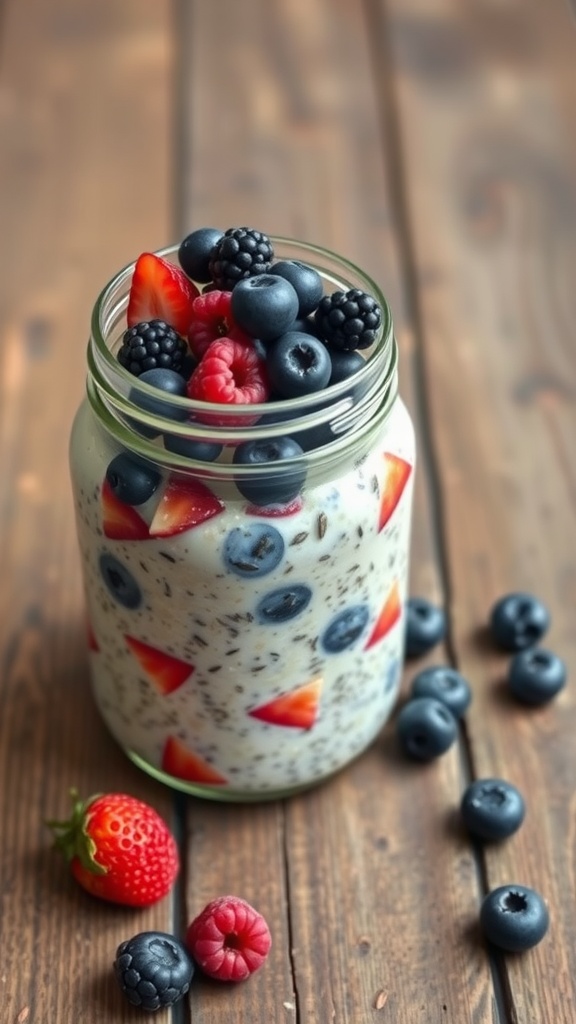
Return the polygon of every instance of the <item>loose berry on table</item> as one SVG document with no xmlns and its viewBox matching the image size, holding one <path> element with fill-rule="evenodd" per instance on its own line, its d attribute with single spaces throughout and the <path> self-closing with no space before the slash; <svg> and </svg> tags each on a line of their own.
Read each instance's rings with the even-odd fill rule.
<svg viewBox="0 0 576 1024">
<path fill-rule="evenodd" d="M 525 886 L 511 884 L 498 887 L 487 895 L 482 904 L 480 916 L 480 923 L 485 936 L 493 945 L 507 952 L 521 952 L 533 947 L 542 940 L 549 927 L 549 913 L 543 898 L 538 892 Z"/>
<path fill-rule="evenodd" d="M 134 376 L 140 376 L 143 372 L 159 368 L 172 370 L 179 372 L 182 368 L 184 358 L 188 351 L 187 344 L 179 334 L 163 320 L 156 319 L 146 322 L 141 322 L 127 329 L 123 336 L 122 344 L 118 352 L 118 362 Z"/>
<path fill-rule="evenodd" d="M 223 290 L 232 290 L 239 281 L 245 278 L 268 272 L 274 259 L 273 246 L 268 236 L 259 231 L 247 227 L 229 228 L 214 247 L 210 256 L 209 269 L 211 278 L 215 286 Z"/>
<path fill-rule="evenodd" d="M 382 312 L 380 306 L 373 297 L 358 289 L 351 289 L 345 292 L 339 291 L 322 298 L 315 313 L 315 321 L 321 336 L 331 348 L 342 350 L 363 349 L 369 347 L 376 341 L 382 322 Z"/>
<path fill-rule="evenodd" d="M 219 242 L 223 234 L 221 230 L 207 227 L 195 230 L 185 237 L 179 246 L 178 257 L 180 265 L 189 278 L 196 282 L 203 284 L 210 282 L 211 278 L 209 266 L 210 257 L 215 245 Z"/>
<path fill-rule="evenodd" d="M 548 610 L 538 598 L 528 593 L 510 593 L 499 599 L 492 608 L 490 619 L 490 627 L 493 639 L 498 647 L 505 651 L 514 653 L 536 645 L 541 639 L 549 627 L 550 619 Z"/>
<path fill-rule="evenodd" d="M 154 1011 L 174 1005 L 188 992 L 194 973 L 194 964 L 186 947 L 172 935 L 162 932 L 149 931 L 140 933 L 121 943 L 117 948 L 113 966 L 121 990 L 132 1005 L 148 1011 Z"/>
<path fill-rule="evenodd" d="M 321 341 L 308 334 L 293 332 L 287 332 L 269 344 L 266 364 L 270 381 L 276 392 L 284 398 L 295 398 L 323 390 L 328 384 L 331 373 L 331 360 L 328 351 Z"/>
<path fill-rule="evenodd" d="M 562 689 L 565 685 L 567 677 L 566 665 L 556 654 L 543 648 L 535 647 L 516 653 L 509 666 L 507 681 L 510 691 L 519 701 L 531 705 L 541 705 L 553 699 Z"/>
<path fill-rule="evenodd" d="M 486 841 L 497 841 L 508 837 L 518 830 L 524 819 L 526 810 L 524 800 L 519 790 L 512 784 L 502 779 L 494 778 L 487 778 L 474 781 L 466 789 L 462 797 L 460 808 L 462 818 L 469 832 L 476 838 Z"/>
<path fill-rule="evenodd" d="M 444 703 L 456 718 L 461 718 L 470 705 L 472 695 L 469 684 L 461 674 L 449 666 L 432 666 L 423 670 L 414 677 L 411 687 L 411 694 L 415 697 L 429 696 L 434 697 Z"/>
<path fill-rule="evenodd" d="M 303 319 L 315 311 L 323 295 L 323 283 L 320 274 L 313 268 L 296 260 L 282 260 L 272 265 L 270 269 L 271 274 L 280 276 L 290 282 L 297 294 L 299 303 L 297 316 Z"/>
<path fill-rule="evenodd" d="M 426 653 L 442 640 L 446 631 L 446 622 L 443 610 L 425 598 L 421 597 L 408 598 L 406 609 L 406 632 L 405 651 L 407 659 L 418 657 Z"/>
<path fill-rule="evenodd" d="M 211 901 L 189 926 L 186 933 L 186 944 L 196 964 L 207 976 L 220 981 L 239 982 L 245 980 L 264 964 L 271 947 L 271 934 L 264 917 L 253 907 L 239 896 L 227 895 Z"/>
<path fill-rule="evenodd" d="M 402 707 L 397 719 L 397 734 L 405 753 L 417 760 L 428 761 L 445 753 L 455 741 L 458 731 L 456 718 L 443 703 L 432 697 L 419 697 L 410 700 Z"/>
</svg>

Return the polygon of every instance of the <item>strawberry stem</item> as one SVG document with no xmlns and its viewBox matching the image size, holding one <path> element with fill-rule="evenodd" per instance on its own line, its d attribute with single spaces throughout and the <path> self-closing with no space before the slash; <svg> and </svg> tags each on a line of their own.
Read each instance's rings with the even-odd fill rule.
<svg viewBox="0 0 576 1024">
<path fill-rule="evenodd" d="M 70 796 L 72 803 L 72 811 L 69 819 L 63 820 L 50 819 L 44 822 L 50 828 L 54 836 L 54 847 L 62 853 L 69 863 L 76 856 L 85 869 L 99 875 L 106 874 L 107 869 L 97 862 L 97 845 L 87 831 L 89 819 L 89 808 L 100 794 L 93 795 L 86 800 L 81 800 L 76 789 L 70 789 Z"/>
</svg>

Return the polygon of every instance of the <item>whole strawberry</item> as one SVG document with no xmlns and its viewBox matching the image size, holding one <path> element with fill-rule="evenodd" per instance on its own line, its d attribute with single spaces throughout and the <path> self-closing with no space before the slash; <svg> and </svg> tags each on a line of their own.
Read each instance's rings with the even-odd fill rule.
<svg viewBox="0 0 576 1024">
<path fill-rule="evenodd" d="M 69 821 L 47 821 L 55 836 L 55 846 L 61 850 L 70 864 L 72 874 L 82 887 L 91 894 L 105 900 L 130 906 L 141 907 L 153 904 L 168 894 L 179 871 L 179 857 L 176 843 L 166 824 L 154 809 L 145 803 L 129 795 L 116 793 L 92 796 L 85 801 L 80 800 L 76 791 L 72 791 L 73 810 Z"/>
</svg>

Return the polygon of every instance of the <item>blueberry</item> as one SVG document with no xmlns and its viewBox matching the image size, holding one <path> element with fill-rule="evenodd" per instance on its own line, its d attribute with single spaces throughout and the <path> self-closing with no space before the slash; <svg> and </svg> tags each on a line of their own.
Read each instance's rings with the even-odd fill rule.
<svg viewBox="0 0 576 1024">
<path fill-rule="evenodd" d="M 457 737 L 457 721 L 446 705 L 432 697 L 418 697 L 408 701 L 400 711 L 397 721 L 397 733 L 403 748 L 407 754 L 418 760 L 427 761 L 439 756 L 448 750 Z"/>
<path fill-rule="evenodd" d="M 407 600 L 406 615 L 406 636 L 405 647 L 406 657 L 411 658 L 423 655 L 444 638 L 446 627 L 444 612 L 439 608 L 423 597 L 414 597 Z"/>
<path fill-rule="evenodd" d="M 549 927 L 549 913 L 542 896 L 533 889 L 520 885 L 511 885 L 500 886 L 488 894 L 483 901 L 480 914 L 481 927 L 487 939 L 495 946 L 507 952 L 521 952 L 534 946 L 541 941 Z"/>
<path fill-rule="evenodd" d="M 178 252 L 178 259 L 183 270 L 189 277 L 198 283 L 208 283 L 211 279 L 209 267 L 209 259 L 213 248 L 223 236 L 223 232 L 213 228 L 202 228 L 194 231 L 185 238 L 180 245 Z"/>
<path fill-rule="evenodd" d="M 313 319 L 309 317 L 299 317 L 288 326 L 286 333 L 291 332 L 297 332 L 311 335 L 319 339 L 320 335 L 317 327 Z"/>
<path fill-rule="evenodd" d="M 187 382 L 182 375 L 172 370 L 158 368 L 143 372 L 138 379 L 153 388 L 168 395 L 184 397 L 187 392 Z M 189 413 L 184 409 L 173 407 L 171 403 L 160 400 L 153 395 L 143 394 L 133 387 L 129 394 L 129 399 L 138 407 L 157 416 L 177 421 L 186 421 Z M 143 427 L 136 423 L 137 429 L 143 433 L 154 429 Z M 158 432 L 154 431 L 151 436 L 155 436 Z"/>
<path fill-rule="evenodd" d="M 294 429 L 289 436 L 295 440 L 305 452 L 311 451 L 328 443 L 333 440 L 335 436 L 330 427 L 329 423 L 320 423 L 315 426 L 304 429 Z M 279 412 L 274 412 L 274 406 L 272 401 L 272 411 L 259 418 L 259 427 L 267 424 L 286 423 L 286 430 L 290 429 L 288 425 L 290 421 L 302 416 L 302 412 L 298 410 L 290 412 L 285 411 Z"/>
<path fill-rule="evenodd" d="M 270 592 L 260 599 L 257 605 L 256 612 L 258 618 L 261 623 L 277 623 L 290 620 L 305 610 L 311 600 L 312 592 L 308 586 L 300 584 L 289 586 L 284 586 Z"/>
<path fill-rule="evenodd" d="M 286 503 L 294 499 L 302 490 L 306 477 L 306 468 L 304 464 L 296 467 L 286 467 L 282 473 L 265 471 L 260 475 L 238 477 L 235 481 L 239 491 L 247 499 L 257 505 L 265 505 L 279 503 Z M 278 437 L 274 438 L 244 442 L 236 447 L 233 457 L 233 464 L 241 466 L 253 466 L 260 465 L 264 467 L 279 463 L 284 460 L 298 458 L 304 454 L 300 445 L 290 437 Z"/>
<path fill-rule="evenodd" d="M 357 350 L 341 351 L 335 350 L 330 352 L 332 369 L 329 381 L 329 385 L 333 385 L 347 379 L 356 373 L 366 365 L 366 361 Z"/>
<path fill-rule="evenodd" d="M 331 372 L 331 360 L 328 351 L 322 342 L 311 335 L 297 332 L 287 332 L 273 342 L 268 351 L 267 368 L 270 381 L 278 393 L 287 399 L 323 390 L 327 386 Z"/>
<path fill-rule="evenodd" d="M 482 840 L 493 841 L 503 839 L 513 834 L 522 824 L 525 814 L 525 802 L 519 790 L 509 782 L 495 778 L 476 780 L 466 788 L 462 798 L 460 808 L 462 817 L 469 833 Z"/>
<path fill-rule="evenodd" d="M 413 697 L 433 697 L 445 704 L 456 718 L 460 718 L 466 711 L 471 701 L 471 692 L 469 684 L 460 673 L 448 666 L 432 666 L 422 671 L 413 678 L 411 691 Z"/>
<path fill-rule="evenodd" d="M 174 1005 L 188 992 L 195 969 L 194 963 L 185 946 L 171 934 L 153 931 L 140 933 L 118 945 L 113 965 L 116 977 L 123 993 L 132 1005 L 146 1011 L 154 1011 Z"/>
<path fill-rule="evenodd" d="M 298 312 L 298 297 L 295 290 L 286 279 L 271 274 L 260 274 L 240 280 L 233 289 L 231 311 L 236 324 L 251 335 L 263 341 L 268 341 L 281 335 L 296 317 Z"/>
<path fill-rule="evenodd" d="M 335 616 L 324 631 L 321 638 L 321 644 L 327 653 L 337 654 L 352 646 L 361 635 L 369 619 L 369 609 L 366 604 L 350 606 Z"/>
<path fill-rule="evenodd" d="M 251 578 L 258 578 L 274 570 L 283 558 L 285 549 L 285 543 L 279 531 L 270 525 L 254 522 L 241 527 L 237 527 L 230 531 L 225 541 L 223 555 L 225 565 L 232 572 L 242 577 Z"/>
<path fill-rule="evenodd" d="M 323 294 L 323 283 L 319 273 L 311 267 L 296 260 L 285 260 L 274 264 L 270 270 L 270 274 L 280 276 L 290 282 L 297 294 L 299 302 L 298 317 L 306 317 L 316 309 Z"/>
<path fill-rule="evenodd" d="M 490 625 L 493 638 L 498 647 L 507 652 L 517 652 L 537 644 L 548 628 L 550 620 L 549 612 L 539 599 L 527 593 L 511 593 L 498 600 L 491 611 Z"/>
<path fill-rule="evenodd" d="M 218 458 L 223 449 L 223 445 L 206 441 L 198 440 L 180 436 L 173 434 L 164 434 L 164 446 L 168 451 L 186 458 L 204 462 L 213 462 Z"/>
<path fill-rule="evenodd" d="M 117 498 L 126 504 L 135 506 L 143 504 L 150 498 L 157 488 L 160 481 L 160 473 L 155 470 L 149 462 L 124 452 L 116 456 L 109 464 L 106 471 L 106 477 L 111 489 Z"/>
<path fill-rule="evenodd" d="M 527 704 L 534 705 L 544 704 L 556 696 L 566 683 L 567 671 L 564 662 L 555 654 L 548 650 L 541 648 L 532 648 L 517 653 L 512 660 L 509 667 L 507 680 L 509 688 L 516 698 Z"/>
<path fill-rule="evenodd" d="M 142 603 L 142 595 L 139 585 L 126 567 L 115 557 L 109 553 L 105 552 L 100 555 L 99 562 L 100 571 L 106 587 L 114 599 L 127 608 L 134 609 Z"/>
</svg>

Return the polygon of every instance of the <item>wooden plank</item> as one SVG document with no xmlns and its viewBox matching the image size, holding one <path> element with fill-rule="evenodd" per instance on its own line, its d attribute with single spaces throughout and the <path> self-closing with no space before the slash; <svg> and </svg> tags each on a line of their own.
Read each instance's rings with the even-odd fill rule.
<svg viewBox="0 0 576 1024">
<path fill-rule="evenodd" d="M 233 993 L 232 1016 L 257 1022 L 278 1019 L 325 1022 L 388 1019 L 407 1024 L 422 1020 L 493 1021 L 493 996 L 488 966 L 476 942 L 467 941 L 478 903 L 478 883 L 470 846 L 446 827 L 447 809 L 455 806 L 463 782 L 457 750 L 424 771 L 406 763 L 398 756 L 391 727 L 369 753 L 331 783 L 279 806 L 213 808 L 197 802 L 190 806 L 187 917 L 208 897 L 236 884 L 242 893 L 256 892 L 275 936 L 274 965 Z M 211 4 L 182 5 L 183 21 L 179 29 L 183 120 L 179 196 L 181 234 L 208 223 L 224 228 L 241 222 L 333 247 L 372 272 L 390 295 L 402 346 L 403 392 L 418 415 L 415 378 L 417 354 L 402 276 L 402 230 L 391 196 L 385 157 L 395 141 L 381 121 L 370 72 L 369 29 L 355 0 L 285 0 L 265 6 L 252 0 Z M 412 582 L 413 590 L 442 600 L 424 462 L 419 470 Z M 211 985 L 197 985 L 193 1016 L 197 1024 L 217 1024 L 224 999 Z M 254 829 L 253 858 L 242 855 L 244 838 Z"/>
<path fill-rule="evenodd" d="M 509 957 L 502 964 L 511 1020 L 526 1022 L 572 1021 L 576 999 L 576 927 L 574 921 L 574 806 L 576 703 L 573 686 L 548 708 L 529 713 L 507 698 L 503 682 L 508 660 L 494 654 L 479 631 L 495 598 L 509 590 L 524 589 L 539 594 L 552 610 L 552 627 L 545 643 L 562 655 L 573 675 L 576 664 L 575 610 L 576 352 L 573 342 L 576 199 L 576 136 L 574 121 L 576 37 L 570 12 L 563 2 L 510 4 L 447 0 L 391 0 L 380 7 L 390 21 L 405 159 L 408 214 L 413 227 L 415 273 L 419 283 L 427 378 L 437 470 L 441 485 L 450 580 L 451 631 L 458 662 L 475 687 L 475 702 L 468 719 L 474 768 L 478 776 L 501 775 L 517 783 L 528 798 L 528 817 L 521 831 L 508 842 L 485 853 L 488 886 L 517 881 L 540 889 L 549 903 L 552 925 L 544 944 L 523 957 Z"/>
<path fill-rule="evenodd" d="M 83 609 L 67 464 L 67 440 L 73 414 L 83 395 L 85 349 L 92 303 L 106 279 L 141 247 L 164 243 L 169 232 L 168 4 L 154 0 L 90 3 L 86 0 L 9 0 L 4 4 L 0 64 L 0 327 L 1 336 L 0 459 L 3 486 L 0 504 L 0 656 L 2 665 L 0 731 L 0 833 L 2 837 L 0 941 L 2 949 L 2 1011 L 5 1021 L 33 1024 L 49 1021 L 118 1022 L 131 1017 L 112 978 L 111 963 L 118 942 L 144 927 L 169 927 L 172 916 L 170 900 L 142 915 L 111 908 L 81 893 L 53 852 L 42 819 L 66 814 L 70 785 L 84 793 L 120 788 L 151 800 L 169 820 L 173 811 L 171 795 L 130 766 L 101 725 L 88 692 Z"/>
</svg>

